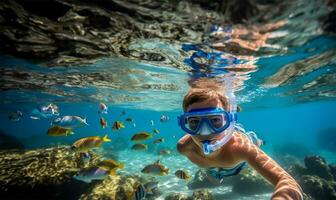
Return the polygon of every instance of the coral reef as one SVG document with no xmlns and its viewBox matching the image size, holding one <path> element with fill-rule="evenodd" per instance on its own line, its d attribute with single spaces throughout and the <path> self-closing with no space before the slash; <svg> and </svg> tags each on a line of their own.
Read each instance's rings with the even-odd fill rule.
<svg viewBox="0 0 336 200">
<path fill-rule="evenodd" d="M 191 196 L 189 196 L 179 193 L 174 193 L 168 194 L 165 198 L 165 200 L 214 200 L 214 198 L 210 192 L 206 189 L 202 189 L 200 190 L 195 190 Z"/>
<path fill-rule="evenodd" d="M 191 189 L 216 187 L 222 185 L 228 186 L 232 186 L 232 192 L 242 195 L 249 195 L 265 193 L 273 191 L 273 186 L 269 183 L 260 175 L 250 168 L 244 169 L 244 171 L 237 175 L 225 178 L 222 183 L 216 182 L 210 177 L 208 177 L 207 173 L 203 170 L 199 170 L 195 175 L 193 181 L 187 186 Z"/>
<path fill-rule="evenodd" d="M 296 179 L 301 186 L 303 190 L 306 194 L 306 199 L 318 200 L 322 199 L 335 200 L 336 198 L 336 187 L 335 176 L 336 178 L 335 170 L 336 166 L 328 164 L 323 157 L 319 156 L 307 156 L 304 160 L 305 166 L 299 165 L 297 164 L 290 167 L 289 171 Z"/>
<path fill-rule="evenodd" d="M 61 199 L 78 198 L 81 192 L 89 187 L 89 185 L 72 179 L 73 175 L 81 169 L 84 165 L 79 153 L 72 152 L 69 147 L 64 146 L 60 147 L 25 151 L 21 150 L 0 151 L 0 196 L 4 198 L 17 199 Z M 94 154 L 90 154 L 92 159 L 91 159 L 89 164 L 94 164 L 98 161 L 99 157 Z"/>
</svg>

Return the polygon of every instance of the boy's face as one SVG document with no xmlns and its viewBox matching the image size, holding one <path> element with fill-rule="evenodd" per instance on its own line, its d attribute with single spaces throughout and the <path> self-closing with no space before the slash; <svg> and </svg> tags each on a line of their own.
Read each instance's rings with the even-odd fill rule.
<svg viewBox="0 0 336 200">
<path fill-rule="evenodd" d="M 221 108 L 226 110 L 227 109 L 223 107 L 222 103 L 218 100 L 208 100 L 210 101 L 197 102 L 190 105 L 188 107 L 186 111 L 189 112 L 190 110 L 197 109 L 207 108 L 212 107 Z M 196 144 L 202 148 L 202 141 L 208 140 L 212 142 L 214 142 L 221 139 L 226 135 L 224 133 L 223 135 L 224 130 L 222 133 L 218 134 L 213 132 L 209 135 L 203 135 L 195 134 L 197 135 L 192 135 L 192 137 Z"/>
</svg>

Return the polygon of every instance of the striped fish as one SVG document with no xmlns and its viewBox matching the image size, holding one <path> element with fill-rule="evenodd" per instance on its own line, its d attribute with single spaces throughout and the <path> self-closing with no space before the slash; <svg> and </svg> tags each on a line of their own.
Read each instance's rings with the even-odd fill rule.
<svg viewBox="0 0 336 200">
<path fill-rule="evenodd" d="M 127 194 L 128 200 L 143 200 L 145 197 L 147 193 L 147 191 L 145 187 L 141 184 L 137 186 L 134 190 Z"/>
<path fill-rule="evenodd" d="M 181 170 L 177 170 L 175 173 L 175 176 L 181 179 L 188 180 L 192 179 L 191 178 L 191 176 L 185 171 Z"/>
<path fill-rule="evenodd" d="M 86 152 L 94 148 L 98 148 L 99 147 L 105 142 L 109 142 L 111 141 L 108 137 L 108 135 L 103 136 L 105 137 L 96 136 L 92 137 L 88 137 L 77 140 L 74 144 L 73 142 L 72 148 L 77 151 L 82 152 Z"/>
</svg>

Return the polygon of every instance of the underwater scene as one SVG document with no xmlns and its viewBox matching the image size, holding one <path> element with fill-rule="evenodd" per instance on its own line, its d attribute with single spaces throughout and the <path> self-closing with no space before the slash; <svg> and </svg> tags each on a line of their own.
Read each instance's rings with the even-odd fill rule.
<svg viewBox="0 0 336 200">
<path fill-rule="evenodd" d="M 332 200 L 336 198 L 336 0 L 296 0 L 292 1 L 236 0 L 211 1 L 197 0 L 176 1 L 172 0 L 130 0 L 126 1 L 112 0 L 91 1 L 87 0 L 5 0 L 0 5 L 0 199 L 62 199 L 174 200 L 274 200 L 285 199 Z"/>
</svg>

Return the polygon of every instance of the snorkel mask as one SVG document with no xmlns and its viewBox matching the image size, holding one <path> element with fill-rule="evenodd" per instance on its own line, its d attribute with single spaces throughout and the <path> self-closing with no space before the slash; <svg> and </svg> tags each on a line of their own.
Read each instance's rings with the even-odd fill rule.
<svg viewBox="0 0 336 200">
<path fill-rule="evenodd" d="M 223 138 L 212 143 L 208 140 L 202 141 L 204 154 L 208 155 L 220 148 L 230 140 L 234 133 L 235 125 L 237 120 L 237 116 L 236 111 L 237 107 L 235 103 L 231 98 L 230 108 L 229 112 L 223 109 L 214 107 L 198 109 L 193 109 L 185 113 L 178 117 L 178 123 L 181 128 L 186 132 L 191 135 L 210 135 L 211 133 L 220 134 L 222 133 L 226 135 Z"/>
</svg>

